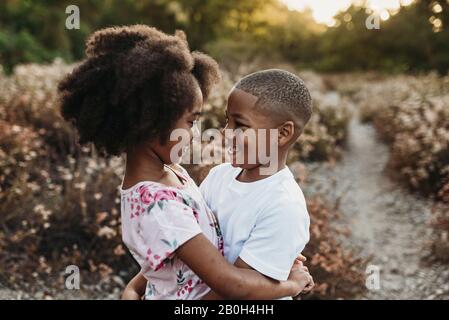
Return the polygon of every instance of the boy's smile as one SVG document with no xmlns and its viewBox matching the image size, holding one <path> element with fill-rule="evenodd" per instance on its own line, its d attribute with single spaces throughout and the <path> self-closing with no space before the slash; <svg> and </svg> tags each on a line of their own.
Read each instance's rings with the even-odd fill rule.
<svg viewBox="0 0 449 320">
<path fill-rule="evenodd" d="M 232 156 L 232 165 L 236 167 L 240 167 L 244 169 L 251 169 L 259 167 L 261 165 L 259 157 L 259 148 L 258 139 L 259 129 L 272 129 L 276 128 L 267 114 L 257 109 L 256 105 L 258 98 L 255 96 L 239 89 L 233 89 L 229 95 L 226 114 L 227 118 L 227 123 L 225 129 L 236 130 L 228 144 L 233 146 L 227 150 Z M 269 130 L 266 130 L 266 153 L 270 154 L 269 147 Z"/>
</svg>

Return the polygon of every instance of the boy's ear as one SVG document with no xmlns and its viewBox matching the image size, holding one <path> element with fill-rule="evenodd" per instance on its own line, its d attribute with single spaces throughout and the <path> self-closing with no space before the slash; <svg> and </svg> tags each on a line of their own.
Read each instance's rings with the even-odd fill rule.
<svg viewBox="0 0 449 320">
<path fill-rule="evenodd" d="M 293 121 L 287 121 L 282 124 L 282 125 L 278 127 L 278 144 L 281 148 L 282 147 L 289 144 L 295 136 L 296 134 L 295 129 L 295 125 Z"/>
</svg>

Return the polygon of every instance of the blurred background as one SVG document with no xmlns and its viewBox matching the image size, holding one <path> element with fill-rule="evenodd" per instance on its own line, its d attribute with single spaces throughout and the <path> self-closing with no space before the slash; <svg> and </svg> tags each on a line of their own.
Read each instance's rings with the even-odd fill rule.
<svg viewBox="0 0 449 320">
<path fill-rule="evenodd" d="M 57 1 L 30 1 L 6 0 L 0 4 L 0 42 L 1 62 L 8 73 L 15 64 L 27 62 L 43 63 L 52 61 L 56 56 L 68 61 L 76 61 L 83 58 L 85 38 L 93 31 L 101 27 L 139 23 L 149 24 L 170 33 L 177 29 L 186 30 L 192 48 L 208 51 L 220 60 L 252 60 L 255 55 L 271 59 L 277 58 L 291 62 L 296 66 L 313 68 L 322 71 L 376 70 L 394 72 L 435 70 L 444 74 L 449 66 L 448 52 L 449 48 L 447 24 L 449 18 L 447 1 L 413 0 L 330 1 L 292 0 L 216 0 L 204 1 L 194 0 L 172 1 L 167 0 L 139 1 Z M 65 26 L 67 15 L 64 8 L 74 3 L 80 10 L 80 29 L 69 31 Z M 373 12 L 380 16 L 380 28 L 375 32 L 367 29 L 365 21 Z"/>
<path fill-rule="evenodd" d="M 58 81 L 83 59 L 86 37 L 99 28 L 140 23 L 171 33 L 178 29 L 185 30 L 191 48 L 207 52 L 220 63 L 223 79 L 206 104 L 203 128 L 223 126 L 227 94 L 235 81 L 254 70 L 277 67 L 294 72 L 306 81 L 314 101 L 314 115 L 290 156 L 289 164 L 306 196 L 311 217 L 311 240 L 304 253 L 317 286 L 305 299 L 449 299 L 449 0 L 380 0 L 362 1 L 340 0 L 193 0 L 59 1 L 3 0 L 0 4 L 0 299 L 117 299 L 127 281 L 139 270 L 121 241 L 118 187 L 123 173 L 123 158 L 101 159 L 93 148 L 77 146 L 75 132 L 59 116 L 56 89 Z M 68 289 L 66 267 L 75 265 L 80 273 L 80 289 Z M 211 165 L 186 166 L 198 184 L 205 177 Z M 66 10 L 71 4 L 79 8 L 79 27 L 67 28 L 67 22 L 74 12 Z"/>
</svg>

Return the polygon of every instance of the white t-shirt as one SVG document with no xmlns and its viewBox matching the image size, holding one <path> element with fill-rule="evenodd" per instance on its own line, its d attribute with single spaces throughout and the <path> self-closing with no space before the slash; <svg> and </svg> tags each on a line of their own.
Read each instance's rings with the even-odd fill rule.
<svg viewBox="0 0 449 320">
<path fill-rule="evenodd" d="M 236 178 L 242 169 L 233 167 L 228 162 L 214 167 L 200 186 L 201 192 L 209 207 L 217 216 L 224 240 L 224 256 L 230 263 L 234 263 L 239 257 L 257 271 L 271 278 L 279 280 L 286 280 L 295 259 L 304 248 L 309 239 L 309 229 L 310 221 L 304 196 L 288 166 L 273 175 L 258 181 L 249 183 L 239 182 Z"/>
</svg>

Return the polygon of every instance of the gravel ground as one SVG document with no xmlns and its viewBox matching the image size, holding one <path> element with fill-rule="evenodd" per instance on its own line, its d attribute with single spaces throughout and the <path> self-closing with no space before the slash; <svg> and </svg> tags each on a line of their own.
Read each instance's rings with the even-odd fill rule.
<svg viewBox="0 0 449 320">
<path fill-rule="evenodd" d="M 120 299 L 120 297 L 122 290 L 121 288 L 113 288 L 115 289 L 101 291 L 96 288 L 85 288 L 78 290 L 61 290 L 56 293 L 54 289 L 48 290 L 44 288 L 40 290 L 33 290 L 35 293 L 29 293 L 24 290 L 13 290 L 3 287 L 0 283 L 0 300 L 113 300 Z"/>
<path fill-rule="evenodd" d="M 347 147 L 340 162 L 333 165 L 307 164 L 308 176 L 304 189 L 311 193 L 319 192 L 332 200 L 340 199 L 340 207 L 343 217 L 340 223 L 348 227 L 351 232 L 350 237 L 343 240 L 347 246 L 362 248 L 361 254 L 372 259 L 369 264 L 380 270 L 380 288 L 366 291 L 365 299 L 449 299 L 449 266 L 439 264 L 432 264 L 426 260 L 427 251 L 426 246 L 430 233 L 428 221 L 432 203 L 406 191 L 386 176 L 385 169 L 389 154 L 388 147 L 379 141 L 372 126 L 361 124 L 355 118 L 351 121 Z"/>
</svg>

